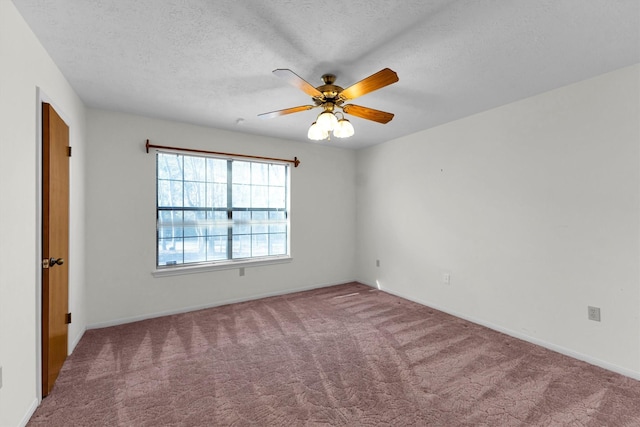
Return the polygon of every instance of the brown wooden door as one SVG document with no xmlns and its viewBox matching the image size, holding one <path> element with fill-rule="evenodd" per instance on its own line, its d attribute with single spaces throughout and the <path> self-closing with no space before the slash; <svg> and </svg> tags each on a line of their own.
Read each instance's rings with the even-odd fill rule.
<svg viewBox="0 0 640 427">
<path fill-rule="evenodd" d="M 42 193 L 43 197 L 42 204 L 42 257 L 43 261 L 42 278 L 42 391 L 43 397 L 49 394 L 67 356 L 68 275 L 69 217 L 69 129 L 50 104 L 43 103 L 42 108 Z"/>
</svg>

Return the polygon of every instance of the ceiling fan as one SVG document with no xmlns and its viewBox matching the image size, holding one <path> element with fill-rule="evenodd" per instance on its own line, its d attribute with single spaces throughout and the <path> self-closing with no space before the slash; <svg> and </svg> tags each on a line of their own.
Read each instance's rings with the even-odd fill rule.
<svg viewBox="0 0 640 427">
<path fill-rule="evenodd" d="M 354 133 L 354 129 L 350 122 L 343 117 L 345 113 L 361 118 L 384 124 L 389 122 L 393 118 L 394 114 L 352 104 L 343 104 L 346 102 L 399 81 L 397 74 L 389 68 L 386 68 L 344 89 L 334 84 L 336 76 L 332 74 L 325 74 L 321 77 L 324 83 L 316 88 L 289 69 L 275 69 L 273 73 L 312 97 L 313 105 L 305 105 L 259 114 L 260 118 L 271 118 L 308 110 L 321 107 L 323 111 L 309 129 L 308 138 L 314 140 L 328 139 L 331 131 L 335 137 L 342 138 L 351 137 Z M 341 114 L 342 118 L 338 119 L 337 114 Z"/>
</svg>

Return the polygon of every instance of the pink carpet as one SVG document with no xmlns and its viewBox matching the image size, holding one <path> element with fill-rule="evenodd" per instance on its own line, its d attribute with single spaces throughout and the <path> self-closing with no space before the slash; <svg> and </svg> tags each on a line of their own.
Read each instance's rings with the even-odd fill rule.
<svg viewBox="0 0 640 427">
<path fill-rule="evenodd" d="M 87 332 L 65 365 L 51 395 L 45 399 L 32 418 L 28 426 L 468 426 L 640 426 L 640 382 L 607 371 L 357 283 L 343 285 L 203 310 Z"/>
</svg>

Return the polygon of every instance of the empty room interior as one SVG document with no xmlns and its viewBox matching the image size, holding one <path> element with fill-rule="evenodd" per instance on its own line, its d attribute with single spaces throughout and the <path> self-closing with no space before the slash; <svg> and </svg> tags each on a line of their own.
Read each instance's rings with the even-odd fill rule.
<svg viewBox="0 0 640 427">
<path fill-rule="evenodd" d="M 0 0 L 0 426 L 59 425 L 60 413 L 72 425 L 182 425 L 640 425 L 640 412 L 624 412 L 640 394 L 640 11 L 639 1 L 339 1 Z M 53 143 L 64 138 L 66 182 L 53 177 Z M 60 238 L 53 221 L 55 201 L 63 191 L 66 233 Z M 52 318 L 55 292 L 64 273 L 62 315 Z M 57 344 L 67 362 L 48 364 Z M 48 251 L 56 238 L 69 242 L 63 252 Z M 66 133 L 52 130 L 57 119 Z"/>
</svg>

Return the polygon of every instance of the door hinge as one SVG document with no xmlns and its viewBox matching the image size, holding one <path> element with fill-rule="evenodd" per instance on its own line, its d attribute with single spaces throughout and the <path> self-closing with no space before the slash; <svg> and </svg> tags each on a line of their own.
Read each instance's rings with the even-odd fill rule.
<svg viewBox="0 0 640 427">
<path fill-rule="evenodd" d="M 66 324 L 70 324 L 72 322 L 71 317 L 71 313 L 67 313 L 65 317 L 65 322 Z"/>
<path fill-rule="evenodd" d="M 42 260 L 42 268 L 44 269 L 48 269 L 50 266 L 50 262 L 49 258 L 47 258 Z"/>
<path fill-rule="evenodd" d="M 66 147 L 68 148 L 68 157 L 71 157 L 72 155 L 72 147 L 70 146 Z"/>
</svg>

